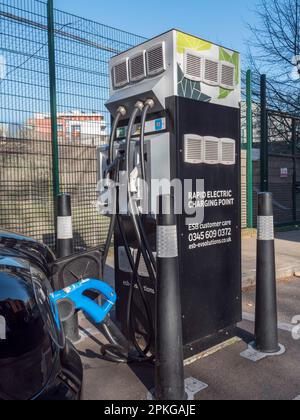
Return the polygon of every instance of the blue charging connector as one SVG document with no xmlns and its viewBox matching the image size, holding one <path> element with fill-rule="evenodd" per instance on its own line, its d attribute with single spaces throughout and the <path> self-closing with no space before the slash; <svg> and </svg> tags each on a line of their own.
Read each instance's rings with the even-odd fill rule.
<svg viewBox="0 0 300 420">
<path fill-rule="evenodd" d="M 115 291 L 107 284 L 99 280 L 91 279 L 87 279 L 72 285 L 60 291 L 55 292 L 50 295 L 50 302 L 57 308 L 61 302 L 69 301 L 76 312 L 81 310 L 89 316 L 95 323 L 99 324 L 103 322 L 115 304 L 117 299 Z M 99 294 L 104 297 L 105 302 L 102 306 L 98 304 L 93 300 L 83 294 L 90 291 L 99 293 Z"/>
</svg>

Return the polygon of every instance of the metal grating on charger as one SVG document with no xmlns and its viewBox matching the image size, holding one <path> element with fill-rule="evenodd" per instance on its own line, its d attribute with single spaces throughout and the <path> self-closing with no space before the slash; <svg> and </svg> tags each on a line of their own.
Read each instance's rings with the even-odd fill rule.
<svg viewBox="0 0 300 420">
<path fill-rule="evenodd" d="M 162 43 L 152 48 L 146 52 L 147 70 L 148 77 L 149 76 L 154 76 L 159 74 L 165 71 L 165 52 L 164 43 Z"/>
<path fill-rule="evenodd" d="M 215 85 L 215 86 L 219 85 L 219 62 L 215 60 L 205 58 L 204 78 L 204 82 L 211 85 Z"/>
<path fill-rule="evenodd" d="M 196 81 L 201 81 L 202 79 L 203 59 L 204 58 L 199 55 L 193 54 L 192 52 L 186 51 L 185 56 L 185 76 L 190 79 Z"/>
<path fill-rule="evenodd" d="M 186 135 L 184 140 L 185 146 L 185 161 L 186 163 L 197 164 L 203 163 L 204 159 L 203 152 L 203 138 L 199 136 L 191 135 Z"/>
<path fill-rule="evenodd" d="M 223 87 L 227 89 L 233 90 L 234 88 L 235 71 L 235 67 L 234 65 L 222 63 L 221 66 L 221 87 Z"/>
<path fill-rule="evenodd" d="M 218 164 L 220 161 L 220 149 L 219 145 L 220 143 L 218 138 L 211 137 L 207 137 L 205 138 L 204 139 L 204 163 L 209 164 Z"/>
<path fill-rule="evenodd" d="M 131 58 L 129 63 L 130 67 L 130 81 L 133 82 L 138 82 L 142 80 L 146 77 L 145 54 L 145 53 L 143 52 Z"/>
<path fill-rule="evenodd" d="M 121 88 L 125 86 L 129 83 L 128 64 L 128 60 L 126 60 L 116 65 L 113 69 L 113 75 L 114 87 L 117 88 Z"/>
<path fill-rule="evenodd" d="M 236 162 L 236 143 L 234 140 L 230 139 L 222 139 L 221 142 L 221 163 L 224 165 L 234 165 Z"/>
</svg>

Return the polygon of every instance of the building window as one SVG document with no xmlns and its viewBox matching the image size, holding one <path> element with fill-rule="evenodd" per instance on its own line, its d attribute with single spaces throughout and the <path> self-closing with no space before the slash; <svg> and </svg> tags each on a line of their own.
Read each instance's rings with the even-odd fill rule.
<svg viewBox="0 0 300 420">
<path fill-rule="evenodd" d="M 81 132 L 81 126 L 79 125 L 73 125 L 71 128 L 72 139 L 76 139 L 80 138 Z"/>
</svg>

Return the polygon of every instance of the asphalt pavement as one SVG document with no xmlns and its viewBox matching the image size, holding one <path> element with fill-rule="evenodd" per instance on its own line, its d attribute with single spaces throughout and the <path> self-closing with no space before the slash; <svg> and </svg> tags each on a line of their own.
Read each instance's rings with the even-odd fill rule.
<svg viewBox="0 0 300 420">
<path fill-rule="evenodd" d="M 216 351 L 190 365 L 185 368 L 186 377 L 193 377 L 209 386 L 197 395 L 196 400 L 293 400 L 300 396 L 300 366 L 299 362 L 300 346 L 300 341 L 292 339 L 292 331 L 295 326 L 291 324 L 292 318 L 300 314 L 300 279 L 292 279 L 287 282 L 280 283 L 278 288 L 279 316 L 279 327 L 280 343 L 286 347 L 286 353 L 279 357 L 271 357 L 256 363 L 243 359 L 239 354 L 246 349 L 249 342 L 253 339 L 255 299 L 255 293 L 251 290 L 244 293 L 243 306 L 244 321 L 239 325 L 240 330 L 235 342 Z M 101 345 L 107 343 L 99 331 L 82 316 L 81 321 L 81 327 L 82 341 L 76 345 L 83 359 L 85 375 L 85 400 L 145 400 L 149 392 L 154 386 L 154 367 L 150 364 L 116 364 L 103 360 L 100 355 Z"/>
</svg>

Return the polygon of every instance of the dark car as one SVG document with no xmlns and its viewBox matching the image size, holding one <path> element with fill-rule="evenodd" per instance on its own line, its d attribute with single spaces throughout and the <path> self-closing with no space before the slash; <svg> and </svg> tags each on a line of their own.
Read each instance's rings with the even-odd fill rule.
<svg viewBox="0 0 300 420">
<path fill-rule="evenodd" d="M 52 292 L 50 284 L 50 266 L 55 261 L 55 257 L 47 247 L 31 239 L 11 233 L 0 231 L 0 400 L 77 400 L 81 397 L 83 372 L 81 360 L 74 347 L 65 339 L 61 325 L 48 295 Z"/>
</svg>

